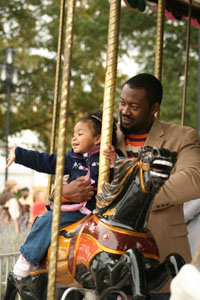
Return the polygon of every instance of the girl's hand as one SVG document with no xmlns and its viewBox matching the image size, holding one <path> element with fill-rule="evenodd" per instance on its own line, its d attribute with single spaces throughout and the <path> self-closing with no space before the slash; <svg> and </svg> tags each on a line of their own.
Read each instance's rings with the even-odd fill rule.
<svg viewBox="0 0 200 300">
<path fill-rule="evenodd" d="M 7 161 L 8 159 L 8 162 L 6 166 L 7 169 L 13 162 L 14 160 L 15 162 L 15 148 L 16 147 L 12 146 L 7 147 L 11 150 L 10 155 L 9 154 Z"/>
<path fill-rule="evenodd" d="M 113 145 L 109 144 L 108 143 L 108 148 L 104 150 L 103 149 L 103 154 L 107 160 L 109 160 L 111 165 L 114 165 L 115 161 L 117 158 L 116 152 L 115 151 L 115 147 Z"/>
</svg>

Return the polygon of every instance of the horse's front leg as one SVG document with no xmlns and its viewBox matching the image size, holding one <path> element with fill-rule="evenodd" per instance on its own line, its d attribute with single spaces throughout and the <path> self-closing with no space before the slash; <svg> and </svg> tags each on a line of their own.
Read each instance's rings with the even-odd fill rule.
<svg viewBox="0 0 200 300">
<path fill-rule="evenodd" d="M 30 276 L 20 279 L 17 278 L 12 271 L 9 274 L 7 281 L 7 285 L 6 292 L 5 296 L 3 300 L 14 300 L 17 293 L 18 292 L 22 300 L 46 300 L 47 296 L 47 290 L 48 274 L 46 273 L 39 274 L 34 276 Z"/>
<path fill-rule="evenodd" d="M 145 267 L 145 259 L 143 255 L 138 249 L 134 248 L 126 251 L 124 255 L 121 258 L 130 273 L 130 281 L 132 292 L 132 296 L 134 300 L 148 300 L 151 298 L 147 282 Z"/>
<path fill-rule="evenodd" d="M 8 275 L 7 280 L 7 282 L 5 294 L 3 300 L 15 300 L 17 292 L 17 287 L 16 289 L 14 278 L 12 273 L 11 271 Z"/>
<path fill-rule="evenodd" d="M 169 279 L 175 277 L 178 273 L 181 268 L 185 263 L 185 262 L 182 257 L 178 254 L 175 253 L 173 254 L 168 255 L 162 263 L 157 263 L 154 265 L 152 264 L 151 268 L 147 268 L 146 271 L 149 288 L 153 291 L 157 291 L 161 289 L 167 282 Z"/>
<path fill-rule="evenodd" d="M 131 287 L 131 293 L 134 300 L 149 300 L 150 298 L 149 291 L 146 279 L 145 266 L 145 261 L 144 257 L 142 253 L 136 249 L 131 249 L 127 251 L 121 257 L 112 255 L 104 252 L 99 255 L 97 255 L 92 264 L 91 269 L 97 293 L 100 297 L 101 300 L 118 291 L 122 291 L 127 288 L 127 282 L 130 281 Z"/>
</svg>

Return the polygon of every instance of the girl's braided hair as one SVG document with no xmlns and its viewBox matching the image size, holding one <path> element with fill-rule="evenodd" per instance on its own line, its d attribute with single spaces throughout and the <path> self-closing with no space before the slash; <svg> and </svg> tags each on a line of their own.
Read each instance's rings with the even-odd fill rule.
<svg viewBox="0 0 200 300">
<path fill-rule="evenodd" d="M 88 121 L 88 120 L 92 121 L 94 134 L 96 136 L 101 134 L 102 120 L 102 112 L 103 111 L 100 110 L 96 111 L 88 113 L 88 115 L 78 120 L 81 121 Z M 116 146 L 117 141 L 117 137 L 116 133 L 117 129 L 117 120 L 114 116 L 113 125 L 112 143 L 113 146 Z"/>
</svg>

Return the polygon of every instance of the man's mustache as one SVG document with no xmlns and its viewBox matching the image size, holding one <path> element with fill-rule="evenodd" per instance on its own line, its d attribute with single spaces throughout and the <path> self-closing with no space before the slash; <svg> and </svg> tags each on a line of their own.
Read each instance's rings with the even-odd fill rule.
<svg viewBox="0 0 200 300">
<path fill-rule="evenodd" d="M 124 117 L 131 120 L 134 120 L 131 116 L 123 114 L 123 115 L 121 113 L 121 120 L 122 118 L 123 117 Z"/>
</svg>

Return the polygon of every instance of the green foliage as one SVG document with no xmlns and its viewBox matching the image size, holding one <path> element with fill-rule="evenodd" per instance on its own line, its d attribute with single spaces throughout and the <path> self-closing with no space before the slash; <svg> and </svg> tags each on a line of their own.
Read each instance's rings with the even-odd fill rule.
<svg viewBox="0 0 200 300">
<path fill-rule="evenodd" d="M 20 70 L 20 84 L 15 94 L 12 94 L 11 101 L 10 134 L 26 129 L 36 130 L 46 146 L 45 150 L 49 151 L 54 93 L 56 60 L 60 7 L 60 0 L 46 0 L 42 1 L 32 0 L 8 0 L 0 5 L 0 44 L 2 50 L 9 46 L 13 47 L 16 53 L 14 65 Z M 96 109 L 102 106 L 104 88 L 109 10 L 109 1 L 95 0 L 77 0 L 74 29 L 71 85 L 68 120 L 67 135 L 68 147 L 75 121 L 90 110 Z M 163 61 L 163 73 L 164 97 L 160 117 L 165 120 L 180 123 L 183 88 L 186 36 L 186 21 L 174 22 L 167 20 L 165 26 Z M 124 55 L 129 56 L 130 62 L 138 63 L 139 71 L 154 73 L 156 30 L 157 16 L 148 4 L 144 13 L 140 13 L 129 9 L 123 5 L 121 11 L 119 57 Z M 189 65 L 186 116 L 185 123 L 196 128 L 197 120 L 196 110 L 197 102 L 197 92 L 198 30 L 192 27 L 191 32 L 190 58 Z M 0 104 L 0 116 L 1 120 L 0 139 L 5 140 L 6 108 L 6 97 L 2 97 Z M 128 76 L 118 73 L 116 95 L 116 110 L 121 87 Z M 4 59 L 1 51 L 0 62 Z M 126 70 L 122 70 L 125 75 Z"/>
</svg>

